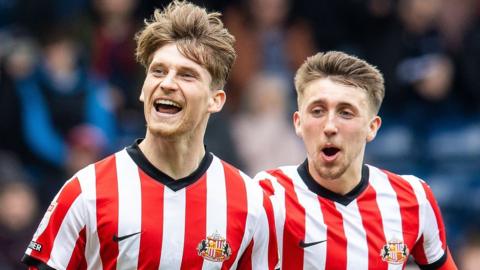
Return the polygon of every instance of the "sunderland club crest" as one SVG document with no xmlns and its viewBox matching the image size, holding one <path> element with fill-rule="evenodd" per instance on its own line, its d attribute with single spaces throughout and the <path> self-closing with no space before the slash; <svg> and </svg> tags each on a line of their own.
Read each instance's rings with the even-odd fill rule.
<svg viewBox="0 0 480 270">
<path fill-rule="evenodd" d="M 381 256 L 383 261 L 385 261 L 391 264 L 403 264 L 407 259 L 409 254 L 409 250 L 406 244 L 403 243 L 403 241 L 397 239 L 393 239 L 389 241 L 383 247 L 381 251 Z"/>
<path fill-rule="evenodd" d="M 215 233 L 203 240 L 199 243 L 197 247 L 198 255 L 202 257 L 207 260 L 217 262 L 222 262 L 230 258 L 232 252 L 230 246 L 227 242 L 225 238 L 223 238 L 217 231 Z"/>
</svg>

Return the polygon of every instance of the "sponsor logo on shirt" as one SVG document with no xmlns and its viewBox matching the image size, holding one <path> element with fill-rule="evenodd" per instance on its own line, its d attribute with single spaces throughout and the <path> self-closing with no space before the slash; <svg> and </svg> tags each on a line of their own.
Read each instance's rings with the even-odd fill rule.
<svg viewBox="0 0 480 270">
<path fill-rule="evenodd" d="M 304 242 L 304 240 L 301 240 L 299 243 L 299 245 L 301 248 L 305 248 L 316 245 L 322 243 L 327 241 L 325 240 L 318 241 L 312 242 Z"/>
<path fill-rule="evenodd" d="M 47 210 L 47 212 L 51 212 L 50 213 L 54 211 L 57 205 L 57 202 L 55 201 L 51 203 Z"/>
<path fill-rule="evenodd" d="M 113 235 L 113 241 L 118 243 L 119 242 L 136 235 L 141 233 L 142 232 L 138 232 L 134 233 L 122 236 Z"/>
<path fill-rule="evenodd" d="M 34 241 L 31 241 L 28 246 L 28 248 L 29 248 L 36 251 L 40 252 L 42 248 L 42 245 Z"/>
<path fill-rule="evenodd" d="M 382 260 L 387 262 L 390 264 L 403 264 L 407 259 L 409 254 L 409 250 L 406 244 L 403 243 L 403 241 L 394 238 L 386 243 L 383 247 L 380 253 Z"/>
<path fill-rule="evenodd" d="M 217 231 L 215 233 L 202 240 L 197 247 L 197 254 L 207 260 L 217 262 L 222 262 L 229 259 L 232 253 L 230 246 L 224 237 L 222 237 Z"/>
</svg>

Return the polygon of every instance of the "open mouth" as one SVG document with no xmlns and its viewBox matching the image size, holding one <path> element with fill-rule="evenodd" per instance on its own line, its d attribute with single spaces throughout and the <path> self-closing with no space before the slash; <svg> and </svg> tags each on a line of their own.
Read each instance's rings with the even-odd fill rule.
<svg viewBox="0 0 480 270">
<path fill-rule="evenodd" d="M 159 99 L 154 102 L 154 107 L 157 112 L 162 113 L 171 114 L 175 114 L 181 111 L 182 110 L 182 106 L 179 104 L 173 101 L 164 99 Z"/>
<path fill-rule="evenodd" d="M 332 157 L 336 155 L 340 150 L 339 148 L 333 147 L 326 147 L 322 149 L 322 153 L 323 152 L 325 156 L 330 157 Z"/>
</svg>

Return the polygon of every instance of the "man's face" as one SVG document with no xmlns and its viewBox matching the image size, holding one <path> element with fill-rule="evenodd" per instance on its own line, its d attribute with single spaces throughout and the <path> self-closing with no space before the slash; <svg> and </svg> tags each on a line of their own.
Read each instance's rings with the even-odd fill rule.
<svg viewBox="0 0 480 270">
<path fill-rule="evenodd" d="M 373 140 L 381 123 L 380 118 L 374 114 L 369 104 L 366 91 L 359 88 L 338 83 L 326 78 L 311 81 L 304 90 L 303 98 L 300 100 L 299 109 L 294 115 L 294 123 L 297 135 L 302 138 L 306 147 L 309 161 L 309 165 L 312 175 L 324 179 L 331 180 L 339 178 L 347 172 L 347 176 L 357 168 L 361 168 L 366 143 Z"/>
<path fill-rule="evenodd" d="M 148 68 L 140 99 L 144 104 L 144 112 L 147 124 L 147 131 L 155 136 L 166 137 L 170 138 L 188 134 L 192 135 L 205 130 L 209 115 L 211 113 L 220 111 L 225 101 L 225 94 L 223 90 L 211 90 L 210 87 L 212 80 L 210 73 L 202 66 L 182 55 L 175 44 L 171 43 L 159 48 L 153 55 L 152 60 Z"/>
</svg>

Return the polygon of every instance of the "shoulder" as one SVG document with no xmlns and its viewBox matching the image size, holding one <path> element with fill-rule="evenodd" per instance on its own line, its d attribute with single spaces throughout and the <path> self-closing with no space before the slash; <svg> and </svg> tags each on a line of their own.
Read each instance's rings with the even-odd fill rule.
<svg viewBox="0 0 480 270">
<path fill-rule="evenodd" d="M 221 160 L 219 157 L 214 156 L 211 167 L 210 165 L 209 171 L 219 171 L 223 170 L 224 178 L 227 191 L 227 196 L 238 198 L 245 197 L 249 214 L 256 216 L 260 215 L 262 211 L 263 207 L 264 193 L 260 186 L 249 176 L 239 169 L 225 161 Z M 217 173 L 219 172 L 210 172 L 210 174 Z M 209 173 L 207 170 L 207 178 Z"/>
<path fill-rule="evenodd" d="M 254 179 L 256 182 L 264 180 L 279 181 L 283 179 L 290 178 L 290 179 L 295 177 L 298 173 L 297 171 L 298 165 L 290 165 L 288 166 L 282 166 L 274 169 L 264 170 L 259 172 L 255 175 Z"/>
<path fill-rule="evenodd" d="M 104 172 L 105 171 L 111 170 L 115 170 L 118 165 L 118 163 L 126 161 L 133 161 L 127 152 L 126 148 L 109 155 L 98 161 L 89 165 L 94 167 L 96 171 Z"/>
<path fill-rule="evenodd" d="M 236 188 L 243 188 L 247 189 L 247 196 L 249 189 L 253 189 L 254 193 L 259 191 L 259 188 L 252 179 L 252 178 L 236 167 L 229 163 L 212 154 L 213 158 L 212 162 L 207 172 L 207 178 L 209 173 L 210 175 L 215 174 L 221 174 L 225 180 L 226 184 Z"/>
<path fill-rule="evenodd" d="M 289 185 L 289 183 L 296 182 L 300 177 L 297 170 L 298 165 L 291 165 L 287 166 L 284 166 L 273 169 L 261 171 L 256 174 L 253 181 L 260 185 L 265 192 L 269 195 L 275 194 L 277 189 L 281 186 Z"/>
<path fill-rule="evenodd" d="M 78 181 L 81 188 L 82 192 L 87 194 L 94 193 L 97 185 L 97 182 L 102 181 L 116 180 L 117 167 L 122 165 L 118 164 L 120 160 L 128 158 L 128 155 L 125 150 L 121 150 L 102 159 L 94 163 L 88 165 L 83 168 L 76 173 L 74 175 L 69 181 L 74 180 Z"/>
<path fill-rule="evenodd" d="M 394 173 L 390 171 L 382 169 L 369 165 L 369 180 L 372 185 L 379 187 L 387 187 L 394 190 L 398 197 L 399 196 L 406 195 L 404 196 L 409 197 L 414 194 L 420 204 L 426 202 L 427 197 L 428 193 L 431 193 L 431 190 L 427 183 L 422 179 L 414 175 L 403 174 L 403 175 Z"/>
</svg>

